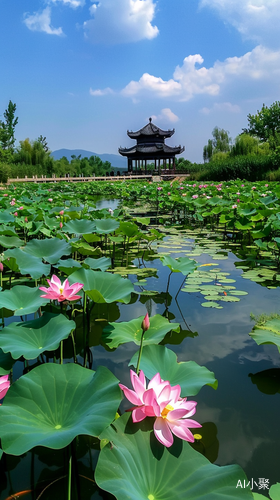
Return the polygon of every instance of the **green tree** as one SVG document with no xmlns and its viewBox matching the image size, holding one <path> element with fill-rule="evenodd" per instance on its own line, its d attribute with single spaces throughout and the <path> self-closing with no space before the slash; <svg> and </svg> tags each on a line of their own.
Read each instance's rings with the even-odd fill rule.
<svg viewBox="0 0 280 500">
<path fill-rule="evenodd" d="M 216 126 L 212 132 L 213 139 L 209 139 L 207 145 L 203 149 L 203 157 L 204 161 L 210 161 L 213 155 L 217 153 L 226 153 L 230 151 L 231 140 L 229 136 L 229 132 Z"/>
<path fill-rule="evenodd" d="M 14 151 L 15 135 L 15 128 L 18 122 L 18 117 L 15 117 L 16 108 L 16 104 L 10 100 L 8 106 L 3 115 L 4 117 L 4 121 L 0 121 L 0 147 L 4 150 L 8 150 L 12 152 Z"/>
<path fill-rule="evenodd" d="M 260 111 L 258 110 L 256 115 L 248 114 L 248 128 L 242 131 L 251 135 L 259 138 L 262 143 L 268 141 L 272 149 L 275 149 L 280 143 L 280 101 L 275 101 L 270 107 L 263 105 Z"/>
</svg>

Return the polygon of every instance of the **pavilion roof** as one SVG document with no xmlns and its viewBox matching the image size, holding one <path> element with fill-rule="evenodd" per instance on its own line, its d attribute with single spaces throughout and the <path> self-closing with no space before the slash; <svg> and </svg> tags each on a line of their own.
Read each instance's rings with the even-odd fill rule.
<svg viewBox="0 0 280 500">
<path fill-rule="evenodd" d="M 139 130 L 135 132 L 129 131 L 127 131 L 127 135 L 131 138 L 136 138 L 142 135 L 151 136 L 157 136 L 170 137 L 174 134 L 175 130 L 176 129 L 168 130 L 163 130 L 158 127 L 154 124 L 152 122 L 152 118 L 149 118 L 149 123 Z"/>
<path fill-rule="evenodd" d="M 149 156 L 149 155 L 162 153 L 167 154 L 176 155 L 174 154 L 179 154 L 183 152 L 185 148 L 180 146 L 174 147 L 169 146 L 164 143 L 155 143 L 151 144 L 137 144 L 130 148 L 119 148 L 119 153 L 124 156 L 142 154 Z"/>
</svg>

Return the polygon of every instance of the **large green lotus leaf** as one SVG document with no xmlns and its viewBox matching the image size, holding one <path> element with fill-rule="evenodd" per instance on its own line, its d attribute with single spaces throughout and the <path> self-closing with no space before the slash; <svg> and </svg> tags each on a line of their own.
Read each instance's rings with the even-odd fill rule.
<svg viewBox="0 0 280 500">
<path fill-rule="evenodd" d="M 87 219 L 73 219 L 75 220 L 71 220 L 65 224 L 64 225 L 62 231 L 71 234 L 75 234 L 79 235 L 88 234 L 95 232 L 96 227 L 94 222 Z"/>
<path fill-rule="evenodd" d="M 118 221 L 114 219 L 108 218 L 106 219 L 98 219 L 94 221 L 94 222 L 96 226 L 96 232 L 100 234 L 106 234 L 113 233 L 120 225 L 119 221 Z"/>
<path fill-rule="evenodd" d="M 180 272 L 185 276 L 192 272 L 196 269 L 197 265 L 196 261 L 192 260 L 187 257 L 181 257 L 177 259 L 175 259 L 169 256 L 164 256 L 161 260 L 163 265 L 169 267 L 169 269 L 173 272 Z"/>
<path fill-rule="evenodd" d="M 217 388 L 218 382 L 215 378 L 214 373 L 209 371 L 206 367 L 198 365 L 196 362 L 192 361 L 178 363 L 176 354 L 172 350 L 160 345 L 150 345 L 143 348 L 140 364 L 140 369 L 142 369 L 148 379 L 151 379 L 156 373 L 160 373 L 162 379 L 169 380 L 171 385 L 175 385 L 179 384 L 181 387 L 181 396 L 183 397 L 196 395 L 204 385 L 209 385 L 215 389 Z M 132 358 L 129 364 L 130 365 L 136 366 L 138 358 L 138 351 Z"/>
<path fill-rule="evenodd" d="M 124 234 L 129 238 L 130 238 L 138 234 L 139 230 L 138 226 L 132 222 L 125 221 L 121 221 L 123 222 L 120 222 L 119 231 L 117 232 L 121 232 Z"/>
<path fill-rule="evenodd" d="M 25 252 L 39 258 L 43 259 L 51 264 L 55 264 L 63 255 L 67 255 L 71 253 L 71 245 L 62 239 L 56 238 L 51 238 L 40 240 L 34 239 L 28 242 L 25 248 Z"/>
<path fill-rule="evenodd" d="M 65 447 L 78 435 L 98 436 L 113 420 L 121 399 L 121 394 L 116 377 L 106 367 L 100 367 L 94 372 L 74 363 L 61 365 L 53 363 L 49 363 L 38 366 L 18 379 L 10 388 L 5 397 L 4 402 L 0 408 L 0 435 L 3 451 L 8 454 L 21 455 L 36 446 L 58 449 Z"/>
<path fill-rule="evenodd" d="M 5 223 L 14 222 L 15 218 L 15 217 L 8 212 L 3 212 L 1 213 L 0 214 L 0 221 L 1 223 Z"/>
<path fill-rule="evenodd" d="M 118 322 L 109 323 L 103 330 L 103 337 L 106 344 L 111 348 L 115 348 L 124 343 L 133 342 L 137 345 L 140 345 L 141 341 L 142 331 L 141 325 L 145 316 L 142 316 L 138 318 L 127 322 L 116 323 Z M 168 332 L 173 330 L 179 333 L 180 329 L 180 323 L 171 323 L 165 318 L 160 315 L 155 315 L 149 319 L 150 323 L 150 327 L 144 334 L 143 345 L 156 344 L 160 343 Z"/>
<path fill-rule="evenodd" d="M 6 375 L 10 372 L 12 367 L 14 363 L 14 361 L 10 354 L 11 353 L 4 353 L 1 348 L 0 351 L 0 376 Z M 0 334 L 1 336 L 1 332 Z"/>
<path fill-rule="evenodd" d="M 99 487 L 111 493 L 119 500 L 226 500 L 252 500 L 253 496 L 250 489 L 236 489 L 237 480 L 248 481 L 243 470 L 237 465 L 226 466 L 222 467 L 212 464 L 201 454 L 193 449 L 188 442 L 175 439 L 174 443 L 169 450 L 158 442 L 151 431 L 151 419 L 147 418 L 139 424 L 133 424 L 129 415 L 125 414 L 99 436 L 103 439 L 107 439 L 111 442 L 101 450 L 95 473 L 95 479 Z"/>
<path fill-rule="evenodd" d="M 81 268 L 81 264 L 80 262 L 70 258 L 68 259 L 61 259 L 53 266 L 68 274 L 70 274 L 73 269 L 73 273 L 77 268 Z"/>
<path fill-rule="evenodd" d="M 37 288 L 33 288 L 23 285 L 15 285 L 12 289 L 3 291 L 0 292 L 0 300 L 1 306 L 13 311 L 15 315 L 19 316 L 33 313 L 37 311 L 39 307 L 40 307 L 48 302 L 48 300 L 41 297 L 42 292 Z"/>
<path fill-rule="evenodd" d="M 126 303 L 130 302 L 131 294 L 134 290 L 133 286 L 129 279 L 121 278 L 121 276 L 101 271 L 95 271 L 88 269 L 80 269 L 69 276 L 69 281 L 71 284 L 77 282 L 83 283 L 84 285 L 83 289 L 92 300 L 97 303 L 111 303 L 117 301 Z"/>
<path fill-rule="evenodd" d="M 89 257 L 84 260 L 84 263 L 88 265 L 91 269 L 96 270 L 94 269 L 99 269 L 102 271 L 106 271 L 111 265 L 111 259 L 107 257 L 103 257 L 94 259 Z"/>
<path fill-rule="evenodd" d="M 48 276 L 50 272 L 50 264 L 44 264 L 40 258 L 33 255 L 28 254 L 24 251 L 18 248 L 14 249 L 8 250 L 4 253 L 4 258 L 12 257 L 16 260 L 16 264 L 17 264 L 20 270 L 21 274 L 25 275 L 29 274 L 33 279 L 39 279 L 43 275 Z"/>
<path fill-rule="evenodd" d="M 60 341 L 67 338 L 71 332 L 76 327 L 76 323 L 67 319 L 63 314 L 56 315 L 56 314 L 45 313 L 43 316 L 37 319 L 25 322 L 15 322 L 3 328 L 0 334 L 0 347 L 5 353 L 10 352 L 13 358 L 17 359 L 22 356 L 28 360 L 36 358 L 45 351 L 51 351 L 55 350 L 59 347 Z"/>
<path fill-rule="evenodd" d="M 8 236 L 17 236 L 17 234 L 14 228 L 4 225 L 0 225 L 0 233 L 5 235 Z"/>
<path fill-rule="evenodd" d="M 8 248 L 19 247 L 24 244 L 23 240 L 20 239 L 16 236 L 7 236 L 1 235 L 0 238 L 0 245 L 4 247 L 4 248 Z"/>
<path fill-rule="evenodd" d="M 273 344 L 277 346 L 280 353 L 280 319 L 276 318 L 268 321 L 261 325 L 256 325 L 252 331 L 249 335 L 255 340 L 258 345 L 265 344 Z"/>
</svg>

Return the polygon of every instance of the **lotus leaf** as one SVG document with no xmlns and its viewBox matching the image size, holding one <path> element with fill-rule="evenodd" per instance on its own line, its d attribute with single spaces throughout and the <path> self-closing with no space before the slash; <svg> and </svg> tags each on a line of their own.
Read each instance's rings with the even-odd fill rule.
<svg viewBox="0 0 280 500">
<path fill-rule="evenodd" d="M 96 232 L 100 234 L 106 234 L 113 233 L 120 225 L 119 221 L 114 220 L 116 219 L 106 218 L 108 219 L 98 219 L 94 221 L 94 222 L 96 226 Z"/>
<path fill-rule="evenodd" d="M 166 256 L 161 259 L 163 265 L 169 267 L 169 269 L 173 272 L 180 272 L 184 275 L 186 276 L 190 273 L 194 272 L 197 266 L 196 260 L 192 260 L 187 257 L 183 257 L 176 259 L 171 258 L 173 257 Z"/>
<path fill-rule="evenodd" d="M 53 238 L 49 239 L 45 239 L 41 240 L 34 239 L 28 242 L 24 249 L 26 253 L 27 253 L 45 260 L 46 261 L 51 264 L 55 264 L 63 255 L 67 255 L 71 253 L 71 245 L 64 240 L 57 238 Z"/>
<path fill-rule="evenodd" d="M 255 340 L 258 345 L 265 344 L 273 344 L 277 346 L 280 353 L 280 318 L 274 318 L 276 319 L 269 320 L 260 325 L 255 326 L 252 331 L 249 335 Z"/>
<path fill-rule="evenodd" d="M 217 388 L 218 383 L 215 378 L 214 373 L 209 371 L 206 367 L 200 366 L 193 361 L 184 362 L 178 363 L 176 354 L 166 347 L 158 345 L 150 345 L 143 348 L 140 367 L 148 378 L 151 379 L 155 374 L 159 372 L 162 379 L 169 380 L 171 385 L 175 385 L 179 384 L 181 387 L 181 397 L 196 395 L 204 385 L 209 385 L 215 389 Z M 138 357 L 138 352 L 131 358 L 130 365 L 136 366 Z"/>
<path fill-rule="evenodd" d="M 101 450 L 96 470 L 95 477 L 98 486 L 114 495 L 119 500 L 177 500 L 187 499 L 196 500 L 228 500 L 253 499 L 250 489 L 240 490 L 235 487 L 238 481 L 248 481 L 242 469 L 236 465 L 220 467 L 212 464 L 201 454 L 193 449 L 187 442 L 176 439 L 171 449 L 169 450 L 156 441 L 151 431 L 151 424 L 148 419 L 138 424 L 133 424 L 129 415 L 123 415 L 101 434 L 100 438 L 107 439 L 111 442 Z"/>
<path fill-rule="evenodd" d="M 18 248 L 7 250 L 4 254 L 4 258 L 7 259 L 13 257 L 16 261 L 17 266 L 19 267 L 20 271 L 23 275 L 29 275 L 35 279 L 39 279 L 43 275 L 48 276 L 50 272 L 50 265 L 42 262 L 41 258 L 36 256 L 27 254 L 26 252 Z"/>
<path fill-rule="evenodd" d="M 110 323 L 103 329 L 103 337 L 106 344 L 111 348 L 115 348 L 124 343 L 133 342 L 137 345 L 140 345 L 141 341 L 142 333 L 143 332 L 141 326 L 144 316 L 138 318 L 128 322 Z M 160 315 L 156 315 L 150 318 L 150 326 L 144 335 L 143 345 L 156 344 L 162 341 L 166 334 L 172 330 L 178 332 L 180 331 L 180 327 L 179 323 L 171 323 L 165 318 Z"/>
<path fill-rule="evenodd" d="M 12 384 L 0 409 L 0 435 L 3 451 L 8 454 L 21 455 L 36 446 L 42 446 L 54 449 L 59 449 L 68 445 L 76 436 L 81 435 L 97 436 L 113 421 L 121 399 L 121 394 L 116 377 L 106 367 L 98 367 L 97 371 L 93 372 L 74 363 L 61 365 L 50 363 L 38 366 Z"/>
<path fill-rule="evenodd" d="M 84 285 L 83 289 L 90 298 L 92 300 L 97 303 L 110 303 L 117 301 L 126 303 L 130 302 L 131 294 L 134 290 L 133 286 L 129 279 L 125 279 L 118 275 L 100 271 L 95 271 L 88 269 L 80 269 L 69 276 L 69 281 L 71 284 L 77 282 L 83 283 Z"/>
<path fill-rule="evenodd" d="M 68 320 L 63 314 L 56 315 L 56 314 L 45 313 L 41 318 L 25 322 L 12 323 L 4 328 L 1 332 L 0 337 L 0 347 L 5 353 L 10 352 L 13 358 L 18 360 L 21 356 L 29 360 L 34 359 L 45 351 L 51 351 L 55 350 L 59 347 L 60 341 L 67 338 L 71 332 L 76 326 L 76 322 Z"/>
<path fill-rule="evenodd" d="M 10 290 L 0 291 L 0 301 L 2 306 L 12 311 L 14 311 L 14 315 L 18 316 L 20 315 L 24 315 L 36 312 L 38 308 L 47 303 L 47 300 L 41 297 L 42 292 L 37 288 L 33 288 L 23 285 L 16 285 Z"/>
<path fill-rule="evenodd" d="M 86 219 L 74 219 L 76 220 L 71 220 L 65 224 L 64 224 L 63 228 L 63 232 L 66 232 L 70 234 L 75 234 L 79 235 L 88 234 L 94 233 L 96 228 L 94 222 Z"/>
</svg>

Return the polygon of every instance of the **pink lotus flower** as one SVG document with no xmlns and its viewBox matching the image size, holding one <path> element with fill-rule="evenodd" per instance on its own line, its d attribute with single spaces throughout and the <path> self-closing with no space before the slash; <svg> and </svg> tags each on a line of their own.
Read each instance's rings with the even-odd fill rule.
<svg viewBox="0 0 280 500">
<path fill-rule="evenodd" d="M 159 442 L 165 446 L 170 447 L 173 443 L 173 434 L 182 439 L 187 441 L 194 442 L 194 438 L 189 428 L 201 427 L 200 423 L 188 418 L 194 415 L 197 403 L 193 401 L 189 401 L 185 398 L 180 398 L 181 387 L 178 385 L 172 387 L 169 382 L 162 380 L 159 373 L 152 378 L 147 387 L 144 372 L 140 370 L 139 376 L 131 370 L 130 375 L 134 391 L 119 383 L 119 385 L 128 400 L 136 406 L 132 411 L 132 418 L 133 422 L 139 422 L 148 417 L 156 417 L 154 424 L 154 433 Z"/>
<path fill-rule="evenodd" d="M 237 203 L 241 202 L 240 201 L 240 199 L 237 199 Z"/>
<path fill-rule="evenodd" d="M 25 216 L 24 222 L 28 223 L 26 222 L 28 222 L 28 218 L 26 217 Z"/>
<path fill-rule="evenodd" d="M 15 205 L 15 201 L 13 199 L 10 203 L 11 206 Z"/>
<path fill-rule="evenodd" d="M 2 262 L 0 262 L 0 272 L 3 272 L 4 267 Z"/>
<path fill-rule="evenodd" d="M 65 214 L 64 213 L 64 210 L 62 210 L 58 213 L 61 215 Z"/>
<path fill-rule="evenodd" d="M 63 223 L 61 221 L 59 224 L 60 228 L 64 227 L 63 226 Z"/>
<path fill-rule="evenodd" d="M 45 287 L 40 287 L 38 288 L 47 294 L 45 295 L 41 295 L 42 298 L 46 298 L 52 300 L 58 300 L 59 303 L 66 300 L 71 301 L 76 300 L 82 297 L 75 294 L 85 285 L 79 283 L 75 283 L 70 286 L 67 278 L 62 284 L 59 278 L 54 274 L 51 279 L 52 280 L 47 280 L 48 284 L 49 284 L 49 288 Z"/>
<path fill-rule="evenodd" d="M 194 199 L 197 199 L 198 197 L 198 195 L 192 195 L 193 200 Z"/>
<path fill-rule="evenodd" d="M 19 210 L 23 210 L 24 208 L 22 205 L 20 208 L 19 206 Z"/>
<path fill-rule="evenodd" d="M 149 317 L 148 313 L 147 313 L 144 318 L 142 322 L 141 327 L 144 332 L 148 330 L 150 326 Z"/>
<path fill-rule="evenodd" d="M 51 198 L 49 198 L 48 201 L 51 202 L 54 200 Z"/>
<path fill-rule="evenodd" d="M 6 193 L 2 195 L 5 197 L 7 197 L 9 195 Z"/>
<path fill-rule="evenodd" d="M 231 208 L 236 209 L 237 207 L 237 205 L 235 204 L 231 206 L 233 207 Z"/>
<path fill-rule="evenodd" d="M 16 212 L 12 215 L 17 216 L 18 216 L 18 213 Z"/>
<path fill-rule="evenodd" d="M 0 400 L 3 399 L 7 392 L 10 386 L 10 382 L 8 378 L 9 376 L 10 375 L 0 376 Z"/>
</svg>

